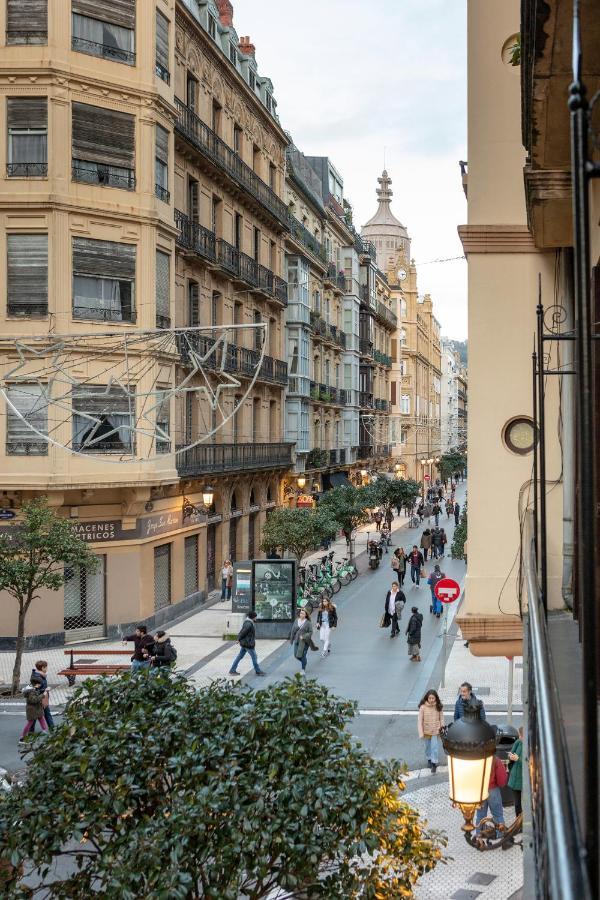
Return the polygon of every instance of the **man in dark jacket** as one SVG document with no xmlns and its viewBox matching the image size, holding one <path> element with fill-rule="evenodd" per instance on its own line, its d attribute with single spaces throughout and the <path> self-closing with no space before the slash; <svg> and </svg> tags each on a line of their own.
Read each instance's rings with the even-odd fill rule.
<svg viewBox="0 0 600 900">
<path fill-rule="evenodd" d="M 464 711 L 465 705 L 475 702 L 477 702 L 477 698 L 472 691 L 472 684 L 465 682 L 460 685 L 459 691 L 459 695 L 455 703 L 454 718 L 455 721 L 464 717 Z M 482 701 L 479 701 L 481 704 L 479 711 L 479 718 L 485 720 L 486 716 L 484 706 Z"/>
<path fill-rule="evenodd" d="M 240 646 L 240 650 L 233 663 L 229 672 L 230 675 L 237 675 L 242 674 L 237 671 L 237 665 L 247 653 L 250 655 L 256 675 L 262 676 L 267 674 L 260 669 L 255 648 L 256 639 L 255 622 L 258 614 L 254 611 L 250 611 L 238 635 L 238 643 Z"/>
<path fill-rule="evenodd" d="M 408 647 L 408 653 L 411 661 L 421 661 L 420 651 L 421 635 L 421 631 L 423 616 L 419 612 L 417 607 L 412 607 L 412 614 L 407 627 L 406 631 Z"/>
<path fill-rule="evenodd" d="M 175 648 L 172 644 L 169 636 L 161 630 L 156 633 L 152 659 L 152 665 L 157 668 L 173 666 L 176 661 L 177 657 L 177 652 Z"/>
<path fill-rule="evenodd" d="M 455 525 L 457 526 L 459 525 L 460 517 L 460 505 L 457 501 L 454 508 Z"/>
<path fill-rule="evenodd" d="M 144 625 L 139 625 L 134 634 L 123 638 L 123 643 L 134 641 L 134 652 L 131 658 L 132 664 L 131 671 L 136 672 L 142 669 L 148 669 L 150 666 L 152 653 L 154 645 L 154 636 L 147 634 L 147 627 Z"/>
</svg>

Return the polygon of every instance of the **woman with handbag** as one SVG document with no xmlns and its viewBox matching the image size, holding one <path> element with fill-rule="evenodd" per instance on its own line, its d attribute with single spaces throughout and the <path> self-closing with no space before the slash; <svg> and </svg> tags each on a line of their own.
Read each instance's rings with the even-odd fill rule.
<svg viewBox="0 0 600 900">
<path fill-rule="evenodd" d="M 298 618 L 293 624 L 290 635 L 290 644 L 293 646 L 295 658 L 300 661 L 301 667 L 301 674 L 304 675 L 306 670 L 308 649 L 312 643 L 313 626 L 305 609 L 301 609 L 298 614 Z"/>
<path fill-rule="evenodd" d="M 436 690 L 428 690 L 419 703 L 418 722 L 418 730 L 419 738 L 425 741 L 425 753 L 428 765 L 431 769 L 432 774 L 436 774 L 439 757 L 438 747 L 440 730 L 444 727 L 443 705 Z"/>
<path fill-rule="evenodd" d="M 233 566 L 231 560 L 226 559 L 223 564 L 221 574 L 221 601 L 230 600 L 231 598 L 233 582 Z"/>
<path fill-rule="evenodd" d="M 331 652 L 331 637 L 330 639 L 331 630 L 337 627 L 338 621 L 337 608 L 331 600 L 326 598 L 321 601 L 317 616 L 317 627 L 319 631 L 319 638 L 323 644 L 322 659 Z"/>
<path fill-rule="evenodd" d="M 398 578 L 399 585 L 403 586 L 406 573 L 407 558 L 403 548 L 397 548 L 392 556 L 391 566 Z"/>
</svg>

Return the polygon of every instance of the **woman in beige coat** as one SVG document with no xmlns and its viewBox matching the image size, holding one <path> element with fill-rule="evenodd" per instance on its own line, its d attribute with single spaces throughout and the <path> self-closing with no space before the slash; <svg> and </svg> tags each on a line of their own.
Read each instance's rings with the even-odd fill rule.
<svg viewBox="0 0 600 900">
<path fill-rule="evenodd" d="M 428 690 L 419 703 L 418 724 L 419 737 L 425 741 L 425 753 L 431 772 L 435 775 L 439 759 L 439 734 L 444 725 L 443 705 L 436 690 Z"/>
</svg>

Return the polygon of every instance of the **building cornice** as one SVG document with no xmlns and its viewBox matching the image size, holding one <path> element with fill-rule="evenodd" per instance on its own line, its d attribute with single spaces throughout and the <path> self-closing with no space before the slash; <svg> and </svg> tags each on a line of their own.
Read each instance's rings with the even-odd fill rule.
<svg viewBox="0 0 600 900">
<path fill-rule="evenodd" d="M 539 252 L 534 243 L 532 235 L 525 225 L 492 225 L 478 224 L 476 225 L 463 225 L 458 227 L 458 233 L 462 243 L 465 254 L 490 254 L 535 253 Z"/>
</svg>

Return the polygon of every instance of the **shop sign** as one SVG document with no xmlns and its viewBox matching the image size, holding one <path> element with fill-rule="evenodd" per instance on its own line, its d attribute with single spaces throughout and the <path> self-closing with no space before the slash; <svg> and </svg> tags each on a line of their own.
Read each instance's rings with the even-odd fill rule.
<svg viewBox="0 0 600 900">
<path fill-rule="evenodd" d="M 71 522 L 71 528 L 75 535 L 85 542 L 94 544 L 133 539 L 137 538 L 137 527 L 133 529 L 125 531 L 122 528 L 120 520 L 111 520 L 107 521 L 79 521 Z"/>
<path fill-rule="evenodd" d="M 16 516 L 16 511 L 9 509 L 0 509 L 0 520 L 13 520 Z"/>
<path fill-rule="evenodd" d="M 297 499 L 297 504 L 296 504 L 298 508 L 312 508 L 315 504 L 313 497 L 309 495 L 300 495 Z"/>
</svg>

